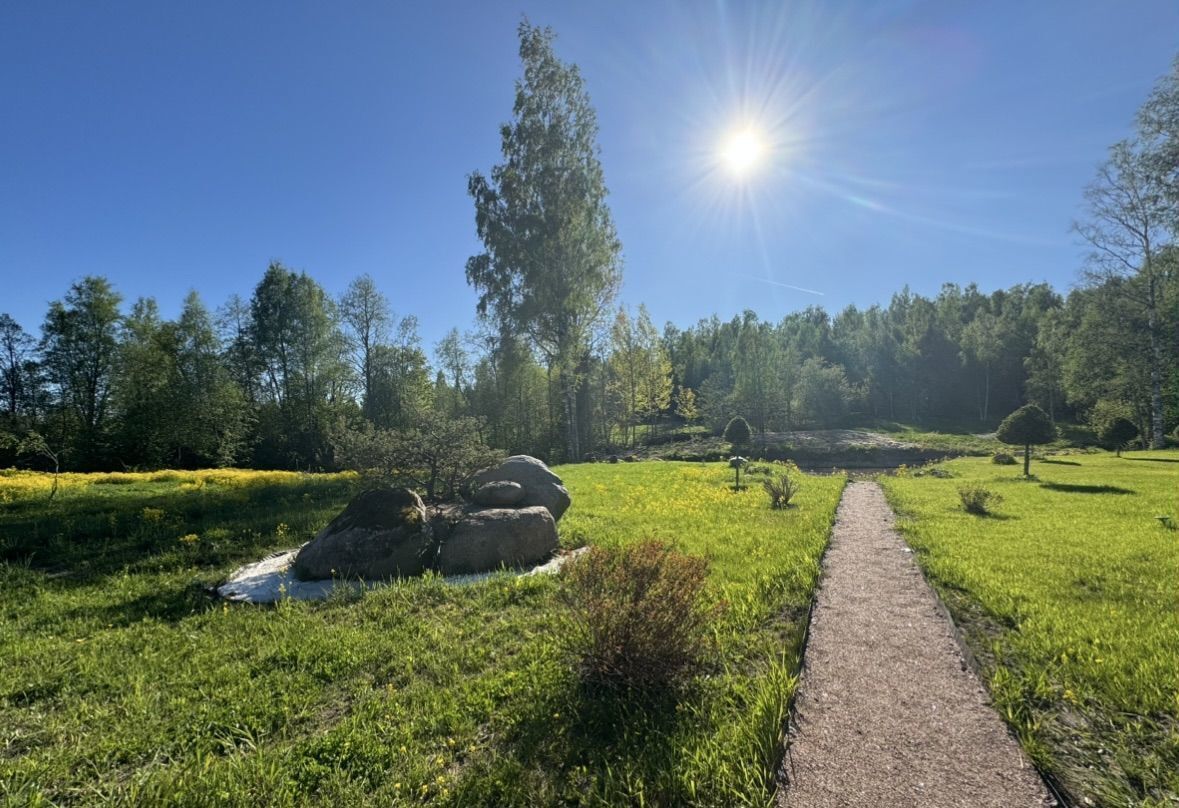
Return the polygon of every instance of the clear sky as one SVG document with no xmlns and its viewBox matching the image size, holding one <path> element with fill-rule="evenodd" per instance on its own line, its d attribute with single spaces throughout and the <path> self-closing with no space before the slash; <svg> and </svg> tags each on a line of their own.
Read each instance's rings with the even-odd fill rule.
<svg viewBox="0 0 1179 808">
<path fill-rule="evenodd" d="M 464 283 L 464 260 L 479 249 L 464 177 L 473 170 L 487 171 L 499 156 L 498 125 L 509 118 L 518 65 L 515 32 L 521 13 L 556 30 L 558 55 L 580 65 L 599 116 L 601 155 L 625 257 L 623 301 L 647 304 L 656 320 L 686 325 L 715 312 L 726 319 L 748 307 L 771 320 L 812 303 L 830 310 L 887 301 L 903 284 L 932 295 L 943 282 L 977 282 L 985 289 L 1045 279 L 1064 290 L 1075 282 L 1083 251 L 1069 231 L 1085 184 L 1110 144 L 1130 132 L 1134 112 L 1179 50 L 1179 5 L 1172 0 L 849 2 L 417 2 L 45 2 L 0 3 L 0 306 L 36 333 L 47 305 L 83 274 L 106 274 L 127 300 L 154 295 L 169 316 L 192 287 L 213 307 L 235 292 L 247 297 L 272 258 L 308 272 L 335 294 L 359 273 L 372 273 L 399 313 L 418 315 L 427 348 L 452 326 L 472 325 L 475 295 Z M 727 131 L 754 126 L 771 148 L 742 181 L 717 166 L 717 152 Z"/>
</svg>

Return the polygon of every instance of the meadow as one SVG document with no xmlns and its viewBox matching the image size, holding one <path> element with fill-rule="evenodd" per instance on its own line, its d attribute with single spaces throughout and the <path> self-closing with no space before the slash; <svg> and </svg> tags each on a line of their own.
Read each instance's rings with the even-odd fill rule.
<svg viewBox="0 0 1179 808">
<path fill-rule="evenodd" d="M 1032 462 L 1033 480 L 1022 480 L 1020 466 L 998 466 L 983 458 L 964 458 L 940 464 L 950 478 L 910 473 L 883 479 L 889 500 L 902 519 L 900 525 L 927 576 L 946 602 L 977 658 L 995 704 L 1038 766 L 1080 805 L 1160 807 L 1179 804 L 1179 533 L 1155 517 L 1170 516 L 1173 525 L 1179 522 L 1179 451 L 1151 452 L 1063 454 Z M 1003 498 L 988 516 L 974 516 L 961 509 L 958 487 L 977 482 Z"/>
<path fill-rule="evenodd" d="M 575 504 L 560 524 L 562 545 L 614 545 L 655 537 L 710 560 L 708 598 L 724 605 L 713 627 L 714 654 L 683 690 L 660 698 L 597 694 L 581 687 L 561 643 L 564 612 L 556 578 L 503 576 L 460 588 L 431 576 L 313 603 L 284 601 L 272 608 L 219 602 L 207 591 L 238 564 L 306 540 L 347 502 L 360 485 L 353 476 L 224 471 L 64 476 L 53 500 L 46 475 L 0 472 L 0 762 L 0 797 L 9 804 L 301 805 L 635 805 L 762 806 L 770 804 L 807 613 L 844 477 L 806 477 L 795 507 L 773 512 L 762 490 L 731 491 L 731 471 L 722 464 L 650 463 L 561 467 Z"/>
</svg>

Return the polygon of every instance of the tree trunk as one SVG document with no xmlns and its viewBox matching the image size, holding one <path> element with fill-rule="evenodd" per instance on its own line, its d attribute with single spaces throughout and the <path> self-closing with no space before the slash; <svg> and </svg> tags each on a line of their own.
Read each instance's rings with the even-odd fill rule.
<svg viewBox="0 0 1179 808">
<path fill-rule="evenodd" d="M 990 370 L 988 365 L 985 370 L 984 395 L 982 413 L 982 419 L 985 423 L 989 414 L 989 392 Z"/>
<path fill-rule="evenodd" d="M 1030 468 L 1030 444 L 1025 444 L 1024 461 L 1024 476 L 1025 478 L 1030 476 L 1029 470 Z"/>
<path fill-rule="evenodd" d="M 1151 362 L 1150 372 L 1151 388 L 1151 448 L 1156 449 L 1165 448 L 1162 394 L 1162 375 L 1161 370 L 1163 363 L 1157 330 L 1157 316 L 1153 303 L 1154 294 L 1152 289 L 1152 303 L 1148 318 L 1148 328 L 1150 340 Z"/>
<path fill-rule="evenodd" d="M 567 448 L 567 462 L 577 462 L 580 458 L 578 428 L 577 419 L 576 382 L 570 373 L 562 373 L 560 382 L 563 389 L 563 393 L 565 412 Z"/>
</svg>

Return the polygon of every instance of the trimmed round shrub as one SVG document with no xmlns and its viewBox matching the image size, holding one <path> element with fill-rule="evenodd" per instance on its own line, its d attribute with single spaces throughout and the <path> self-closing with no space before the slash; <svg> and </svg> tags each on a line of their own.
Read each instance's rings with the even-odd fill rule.
<svg viewBox="0 0 1179 808">
<path fill-rule="evenodd" d="M 1057 436 L 1056 429 L 1047 413 L 1033 403 L 1019 408 L 1007 416 L 1000 424 L 997 433 L 997 438 L 1002 443 L 1024 447 L 1024 475 L 1028 477 L 1032 445 L 1044 444 L 1055 440 Z"/>
<path fill-rule="evenodd" d="M 1114 449 L 1119 457 L 1123 447 L 1139 436 L 1139 429 L 1132 421 L 1123 417 L 1117 417 L 1103 424 L 1098 434 L 1099 440 L 1105 445 Z"/>
<path fill-rule="evenodd" d="M 1014 465 L 1018 462 L 1016 459 L 1011 453 L 997 452 L 992 457 L 992 463 L 999 465 Z"/>
<path fill-rule="evenodd" d="M 737 416 L 730 420 L 725 429 L 723 435 L 723 439 L 736 446 L 744 446 L 749 444 L 752 438 L 752 431 L 750 426 L 746 420 L 741 416 Z"/>
</svg>

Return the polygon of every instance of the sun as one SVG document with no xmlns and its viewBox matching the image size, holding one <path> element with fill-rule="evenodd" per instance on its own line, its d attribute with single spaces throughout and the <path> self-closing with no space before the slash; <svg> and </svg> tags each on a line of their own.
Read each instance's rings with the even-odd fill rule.
<svg viewBox="0 0 1179 808">
<path fill-rule="evenodd" d="M 763 138 L 757 130 L 748 127 L 730 132 L 722 142 L 719 154 L 721 161 L 733 175 L 740 178 L 749 175 L 763 160 L 767 150 Z"/>
</svg>

